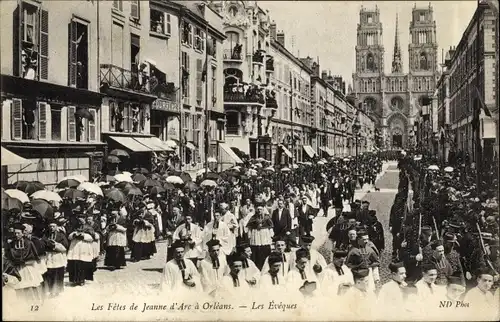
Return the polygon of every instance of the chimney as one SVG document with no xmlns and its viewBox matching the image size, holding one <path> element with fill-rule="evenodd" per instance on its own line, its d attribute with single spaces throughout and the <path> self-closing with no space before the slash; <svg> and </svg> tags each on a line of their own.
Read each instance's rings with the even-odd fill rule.
<svg viewBox="0 0 500 322">
<path fill-rule="evenodd" d="M 321 78 L 326 81 L 328 77 L 327 71 L 325 70 L 324 69 L 321 73 Z"/>
<path fill-rule="evenodd" d="M 277 40 L 277 27 L 275 21 L 272 21 L 272 22 L 269 27 L 270 33 L 270 35 L 271 39 L 276 40 Z"/>
<path fill-rule="evenodd" d="M 277 42 L 281 44 L 284 48 L 285 46 L 285 35 L 283 31 L 281 31 L 277 33 L 277 39 L 276 37 Z"/>
</svg>

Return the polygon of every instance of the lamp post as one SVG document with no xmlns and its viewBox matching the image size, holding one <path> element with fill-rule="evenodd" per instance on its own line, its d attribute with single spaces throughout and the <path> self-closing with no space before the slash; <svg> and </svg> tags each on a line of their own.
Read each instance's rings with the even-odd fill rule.
<svg viewBox="0 0 500 322">
<path fill-rule="evenodd" d="M 356 168 L 356 180 L 358 176 L 358 133 L 360 129 L 359 112 L 358 113 L 352 126 L 352 132 L 355 138 L 355 150 Z"/>
</svg>

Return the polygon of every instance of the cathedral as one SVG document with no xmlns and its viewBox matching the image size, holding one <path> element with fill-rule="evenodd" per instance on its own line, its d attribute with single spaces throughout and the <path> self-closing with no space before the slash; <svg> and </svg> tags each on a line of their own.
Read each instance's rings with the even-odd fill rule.
<svg viewBox="0 0 500 322">
<path fill-rule="evenodd" d="M 423 98 L 433 94 L 439 77 L 437 58 L 436 22 L 433 18 L 433 9 L 430 4 L 425 8 L 412 7 L 412 17 L 409 28 L 410 40 L 408 47 L 408 72 L 405 74 L 399 34 L 398 18 L 396 15 L 396 26 L 393 55 L 390 74 L 385 73 L 383 37 L 383 29 L 378 6 L 371 10 L 362 7 L 360 11 L 360 20 L 357 27 L 357 44 L 355 48 L 356 58 L 356 70 L 353 76 L 353 93 L 358 102 L 362 103 L 363 109 L 373 117 L 382 136 L 382 148 L 387 149 L 407 148 L 411 146 L 414 134 L 413 129 L 416 116 L 420 111 Z"/>
</svg>

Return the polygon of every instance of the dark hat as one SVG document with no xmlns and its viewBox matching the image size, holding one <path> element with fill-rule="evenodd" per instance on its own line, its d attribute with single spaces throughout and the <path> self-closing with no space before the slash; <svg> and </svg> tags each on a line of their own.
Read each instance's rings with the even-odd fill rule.
<svg viewBox="0 0 500 322">
<path fill-rule="evenodd" d="M 490 267 L 484 266 L 479 269 L 478 270 L 476 276 L 479 277 L 482 275 L 487 275 L 496 276 L 495 271 L 493 271 Z"/>
<path fill-rule="evenodd" d="M 58 219 L 54 218 L 51 218 L 47 219 L 47 225 L 54 224 L 59 225 L 60 221 Z"/>
<path fill-rule="evenodd" d="M 311 243 L 313 242 L 315 238 L 312 236 L 302 236 L 301 238 L 302 242 L 307 243 Z"/>
<path fill-rule="evenodd" d="M 272 238 L 273 242 L 283 241 L 287 242 L 286 241 L 285 237 L 281 235 L 276 235 L 278 236 L 275 236 Z"/>
<path fill-rule="evenodd" d="M 354 279 L 358 279 L 367 277 L 369 274 L 369 269 L 365 267 L 361 266 L 360 267 L 354 268 L 353 267 L 352 272 Z"/>
<path fill-rule="evenodd" d="M 390 263 L 388 267 L 389 267 L 390 271 L 395 273 L 397 272 L 399 268 L 404 267 L 404 264 L 401 262 L 393 262 L 395 263 Z"/>
<path fill-rule="evenodd" d="M 296 260 L 303 258 L 311 259 L 310 258 L 310 253 L 307 249 L 303 249 L 301 248 L 296 251 Z"/>
<path fill-rule="evenodd" d="M 488 244 L 491 246 L 499 246 L 500 244 L 500 242 L 498 238 L 494 238 L 494 239 L 489 240 Z"/>
<path fill-rule="evenodd" d="M 370 204 L 370 202 L 366 200 L 364 200 L 363 199 L 362 204 Z"/>
<path fill-rule="evenodd" d="M 234 253 L 232 254 L 227 256 L 227 261 L 229 265 L 231 265 L 238 261 L 242 262 L 246 259 L 240 254 L 238 253 Z"/>
<path fill-rule="evenodd" d="M 250 247 L 249 243 L 245 242 L 241 242 L 241 243 L 237 245 L 237 249 L 240 254 L 242 252 L 246 249 Z"/>
<path fill-rule="evenodd" d="M 433 241 L 431 245 L 431 247 L 434 251 L 437 247 L 442 246 L 443 246 L 443 241 L 438 239 L 438 240 Z"/>
<path fill-rule="evenodd" d="M 357 233 L 358 236 L 360 237 L 364 235 L 369 235 L 367 230 L 363 229 L 359 229 Z"/>
<path fill-rule="evenodd" d="M 458 276 L 450 276 L 446 279 L 448 280 L 448 285 L 454 284 L 458 285 L 463 286 L 465 287 L 465 283 L 462 277 Z"/>
<path fill-rule="evenodd" d="M 347 251 L 341 250 L 334 250 L 333 255 L 334 258 L 338 258 L 347 257 Z"/>
<path fill-rule="evenodd" d="M 490 233 L 485 232 L 481 232 L 482 239 L 488 241 L 492 239 L 493 237 L 494 236 Z"/>
<path fill-rule="evenodd" d="M 15 230 L 19 230 L 23 231 L 25 230 L 25 226 L 21 223 L 17 222 L 18 223 L 14 223 L 11 227 Z"/>
<path fill-rule="evenodd" d="M 421 229 L 422 234 L 425 233 L 432 233 L 432 228 L 429 226 L 422 226 Z"/>
<path fill-rule="evenodd" d="M 376 217 L 376 210 L 369 210 L 368 212 L 370 216 L 375 217 Z"/>
<path fill-rule="evenodd" d="M 430 262 L 426 262 L 422 264 L 422 272 L 428 272 L 429 270 L 433 270 L 433 269 L 435 270 L 436 268 L 435 264 Z"/>
<path fill-rule="evenodd" d="M 212 240 L 209 240 L 206 244 L 208 248 L 210 248 L 215 246 L 219 246 L 221 245 L 219 240 L 215 239 L 210 239 Z"/>
<path fill-rule="evenodd" d="M 184 242 L 180 240 L 176 240 L 171 246 L 172 249 L 183 248 L 185 247 L 185 243 Z"/>
<path fill-rule="evenodd" d="M 277 252 L 273 252 L 269 255 L 268 260 L 269 265 L 271 265 L 275 263 L 279 263 L 283 262 L 283 258 L 282 254 L 281 254 Z"/>
<path fill-rule="evenodd" d="M 444 234 L 444 241 L 449 243 L 453 243 L 457 241 L 457 238 L 455 234 L 450 232 L 448 232 Z"/>
</svg>

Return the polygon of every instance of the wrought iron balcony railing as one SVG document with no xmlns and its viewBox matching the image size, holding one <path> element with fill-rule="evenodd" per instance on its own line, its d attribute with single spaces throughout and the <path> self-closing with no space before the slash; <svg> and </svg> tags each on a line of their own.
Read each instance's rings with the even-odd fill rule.
<svg viewBox="0 0 500 322">
<path fill-rule="evenodd" d="M 259 50 L 257 50 L 253 55 L 253 62 L 255 63 L 259 63 L 263 64 L 264 62 L 264 58 L 263 51 Z"/>
<path fill-rule="evenodd" d="M 147 76 L 143 76 L 136 72 L 133 72 L 117 66 L 109 64 L 101 64 L 100 69 L 101 82 L 106 83 L 111 87 L 139 92 L 144 93 L 150 93 L 149 83 L 147 80 Z"/>
<path fill-rule="evenodd" d="M 224 102 L 243 103 L 250 103 L 265 104 L 264 96 L 261 89 L 255 85 L 251 85 L 254 87 L 247 85 L 239 85 L 233 84 L 235 85 L 228 85 L 224 87 Z"/>
<path fill-rule="evenodd" d="M 272 57 L 268 57 L 266 61 L 266 70 L 269 71 L 274 71 L 274 58 Z"/>
</svg>

